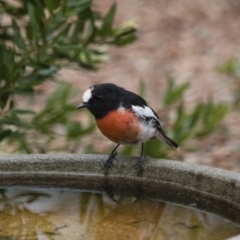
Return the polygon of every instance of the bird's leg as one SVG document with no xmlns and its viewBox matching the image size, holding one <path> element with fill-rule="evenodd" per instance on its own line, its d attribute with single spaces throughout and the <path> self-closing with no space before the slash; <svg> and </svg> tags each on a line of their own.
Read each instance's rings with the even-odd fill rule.
<svg viewBox="0 0 240 240">
<path fill-rule="evenodd" d="M 106 177 L 108 174 L 109 169 L 111 168 L 113 164 L 113 160 L 117 154 L 117 153 L 116 151 L 120 144 L 118 144 L 113 150 L 110 154 L 104 165 L 104 173 Z"/>
<path fill-rule="evenodd" d="M 146 164 L 144 152 L 144 143 L 142 143 L 142 146 L 141 153 L 140 157 L 135 166 L 137 170 L 137 174 L 138 176 L 142 176 L 144 169 L 145 164 Z"/>
<path fill-rule="evenodd" d="M 110 199 L 118 204 L 120 204 L 120 202 L 114 198 L 114 188 L 112 184 L 110 183 L 108 178 L 105 178 L 104 180 L 104 184 L 102 184 L 102 187 L 103 189 Z"/>
</svg>

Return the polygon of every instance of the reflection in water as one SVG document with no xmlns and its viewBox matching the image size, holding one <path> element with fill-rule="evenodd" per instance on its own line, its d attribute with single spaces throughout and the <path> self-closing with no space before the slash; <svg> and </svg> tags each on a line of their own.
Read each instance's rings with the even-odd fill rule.
<svg viewBox="0 0 240 240">
<path fill-rule="evenodd" d="M 112 201 L 106 194 L 101 194 L 72 191 L 51 190 L 39 189 L 35 190 L 27 189 L 16 189 L 11 188 L 0 190 L 0 239 L 10 240 L 21 239 L 35 240 L 36 239 L 47 239 L 51 240 L 66 239 L 77 240 L 81 239 L 112 240 L 136 239 L 145 240 L 149 239 L 156 240 L 201 240 L 199 239 L 219 240 L 240 234 L 240 228 L 209 214 L 203 213 L 195 210 L 191 210 L 174 205 L 161 203 L 153 201 L 120 196 L 115 197 L 116 201 Z"/>
<path fill-rule="evenodd" d="M 123 204 L 116 207 L 105 216 L 99 223 L 97 227 L 96 234 L 96 240 L 105 239 L 151 239 L 155 232 L 158 226 L 159 221 L 164 210 L 165 204 L 146 200 L 135 200 L 135 201 Z"/>
<path fill-rule="evenodd" d="M 0 189 L 0 239 L 38 239 L 35 237 L 39 234 L 44 235 L 53 235 L 57 234 L 58 228 L 59 218 L 56 222 L 54 219 L 55 213 L 51 211 L 37 212 L 31 206 L 38 202 L 38 204 L 41 205 L 43 199 L 48 200 L 52 197 L 50 193 L 44 193 L 40 191 L 30 191 L 32 190 L 25 191 Z M 47 238 L 51 240 L 51 237 Z"/>
</svg>

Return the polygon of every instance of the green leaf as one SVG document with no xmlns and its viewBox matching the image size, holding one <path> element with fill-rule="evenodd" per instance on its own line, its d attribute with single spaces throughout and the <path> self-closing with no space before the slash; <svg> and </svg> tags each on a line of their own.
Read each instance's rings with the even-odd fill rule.
<svg viewBox="0 0 240 240">
<path fill-rule="evenodd" d="M 13 48 L 9 47 L 6 46 L 0 43 L 0 51 L 1 49 L 0 58 L 0 62 L 1 66 L 0 71 L 1 80 L 3 79 L 5 80 L 5 84 L 3 86 L 5 85 L 6 88 L 10 88 L 14 80 L 14 73 L 16 69 L 15 58 L 15 53 Z"/>
<path fill-rule="evenodd" d="M 47 8 L 51 14 L 51 15 L 55 13 L 54 12 L 57 8 L 61 6 L 61 1 L 46 0 L 45 0 L 45 4 Z"/>
<path fill-rule="evenodd" d="M 67 136 L 70 138 L 78 138 L 84 135 L 87 135 L 91 133 L 95 128 L 95 124 L 92 124 L 88 127 L 84 129 L 81 126 L 80 128 L 80 124 L 75 122 L 72 122 L 71 125 L 66 126 L 68 127 Z"/>
<path fill-rule="evenodd" d="M 201 123 L 201 128 L 198 129 L 196 133 L 196 137 L 202 137 L 207 136 L 213 132 L 216 128 L 220 122 L 224 117 L 227 113 L 229 109 L 227 105 L 221 104 L 213 104 L 212 100 L 210 99 L 206 104 L 202 104 Z"/>
<path fill-rule="evenodd" d="M 101 36 L 104 38 L 105 38 L 110 35 L 112 34 L 112 29 L 113 21 L 115 16 L 116 8 L 116 3 L 113 3 L 111 7 L 106 15 L 103 20 L 102 26 L 100 32 L 101 32 Z"/>
<path fill-rule="evenodd" d="M 128 21 L 124 23 L 119 27 L 115 28 L 113 31 L 113 36 L 117 38 L 128 35 L 132 34 L 136 32 L 138 28 L 138 25 L 133 21 Z"/>
<path fill-rule="evenodd" d="M 38 70 L 37 73 L 39 75 L 46 76 L 50 76 L 54 74 L 58 71 L 59 67 L 52 65 L 53 66 L 49 66 L 49 68 L 43 69 Z"/>
<path fill-rule="evenodd" d="M 203 104 L 199 103 L 201 104 L 198 104 L 190 115 L 189 118 L 188 123 L 188 127 L 190 131 L 196 124 L 202 116 Z"/>
<path fill-rule="evenodd" d="M 1 141 L 5 138 L 11 135 L 12 131 L 10 130 L 0 130 L 0 141 Z"/>
<path fill-rule="evenodd" d="M 67 47 L 69 40 L 69 33 L 71 26 L 71 24 L 69 24 L 65 26 L 55 26 L 51 28 L 49 28 L 49 31 L 47 33 L 47 40 L 52 41 L 52 47 L 54 47 L 54 48 L 58 46 L 58 44 L 60 45 L 64 43 Z M 67 41 L 67 45 L 66 43 Z"/>
<path fill-rule="evenodd" d="M 68 0 L 67 3 L 67 7 L 72 8 L 85 8 L 90 6 L 92 2 L 92 0 Z"/>
<path fill-rule="evenodd" d="M 79 15 L 77 21 L 73 24 L 72 25 L 74 26 L 74 30 L 71 36 L 72 40 L 77 41 L 79 41 L 80 37 L 80 34 L 82 34 L 84 30 L 88 19 L 89 19 L 91 20 L 93 16 L 89 5 L 88 7 L 83 10 Z M 89 34 L 92 34 L 92 30 L 91 33 Z M 92 22 L 91 25 L 93 24 Z"/>
<path fill-rule="evenodd" d="M 175 127 L 181 128 L 182 122 L 183 122 L 186 115 L 185 112 L 185 107 L 183 102 L 181 101 L 177 108 L 177 118 L 175 122 Z"/>
<path fill-rule="evenodd" d="M 167 88 L 164 94 L 163 95 L 163 101 L 166 105 L 168 103 L 168 99 L 169 95 L 171 95 L 173 90 L 174 84 L 173 79 L 172 77 L 168 75 L 167 78 Z"/>
<path fill-rule="evenodd" d="M 119 47 L 124 46 L 128 44 L 132 43 L 137 40 L 137 36 L 135 34 L 132 34 L 128 35 L 120 37 L 113 41 L 113 44 Z"/>
<path fill-rule="evenodd" d="M 174 82 L 172 77 L 169 76 L 167 79 L 168 83 L 168 87 L 164 95 L 163 96 L 163 102 L 166 104 L 171 104 L 175 102 L 175 101 L 180 99 L 187 88 L 189 87 L 190 83 L 188 82 L 182 84 L 178 86 L 175 86 Z"/>
<path fill-rule="evenodd" d="M 23 39 L 20 33 L 20 31 L 19 27 L 16 22 L 17 21 L 13 20 L 13 25 L 12 23 L 14 34 L 13 39 L 18 47 L 18 48 L 22 50 L 26 50 L 26 47 Z"/>
<path fill-rule="evenodd" d="M 29 1 L 27 4 L 28 13 L 29 17 L 29 21 L 27 27 L 27 34 L 29 39 L 32 40 L 33 40 L 33 38 L 37 35 L 39 28 L 35 15 L 34 7 Z"/>
<path fill-rule="evenodd" d="M 12 40 L 12 35 L 11 35 L 6 32 L 2 32 L 4 33 L 0 33 L 0 39 L 4 40 L 2 41 L 7 40 Z"/>
<path fill-rule="evenodd" d="M 28 123 L 21 121 L 18 117 L 17 115 L 16 117 L 16 112 L 12 112 L 14 111 L 10 112 L 1 119 L 0 122 L 3 125 L 11 125 L 17 127 L 27 129 L 25 130 L 31 129 L 31 127 Z"/>
<path fill-rule="evenodd" d="M 26 115 L 31 114 L 31 115 L 35 114 L 35 112 L 30 110 L 20 109 L 15 109 L 15 112 L 18 114 L 22 115 Z"/>
<path fill-rule="evenodd" d="M 174 92 L 174 94 L 175 98 L 171 101 L 175 101 L 177 99 L 181 98 L 183 94 L 185 91 L 186 90 L 187 90 L 190 85 L 190 82 L 185 82 L 187 83 L 184 83 L 177 88 L 176 89 Z"/>
<path fill-rule="evenodd" d="M 145 89 L 146 87 L 143 79 L 141 79 L 140 82 L 139 86 L 139 90 L 138 91 L 140 96 L 143 97 L 145 96 Z"/>
<path fill-rule="evenodd" d="M 217 67 L 216 68 L 216 69 L 218 72 L 226 74 L 233 77 L 240 76 L 240 64 L 237 63 L 236 59 L 232 58 L 233 59 L 230 59 L 224 64 Z"/>
<path fill-rule="evenodd" d="M 70 51 L 74 50 L 72 51 L 77 51 L 81 50 L 82 46 L 78 44 L 68 44 L 64 45 L 58 45 L 54 46 L 57 50 L 62 51 L 66 51 L 66 52 Z"/>
</svg>

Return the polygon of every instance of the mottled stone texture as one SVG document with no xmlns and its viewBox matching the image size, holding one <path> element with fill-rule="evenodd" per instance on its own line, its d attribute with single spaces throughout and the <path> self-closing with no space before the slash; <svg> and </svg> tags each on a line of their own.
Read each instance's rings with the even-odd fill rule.
<svg viewBox="0 0 240 240">
<path fill-rule="evenodd" d="M 134 166 L 138 158 L 118 157 L 114 160 L 114 164 L 107 178 L 103 173 L 103 165 L 107 157 L 102 155 L 53 154 L 49 155 L 34 154 L 32 155 L 6 155 L 0 157 L 0 187 L 20 186 L 62 188 L 78 189 L 90 191 L 106 191 L 112 195 L 117 194 L 125 194 L 135 196 L 172 202 L 190 207 L 196 208 L 217 214 L 240 225 L 240 186 L 240 174 L 224 170 L 174 161 L 170 160 L 148 159 L 143 176 L 137 178 L 137 172 Z"/>
</svg>

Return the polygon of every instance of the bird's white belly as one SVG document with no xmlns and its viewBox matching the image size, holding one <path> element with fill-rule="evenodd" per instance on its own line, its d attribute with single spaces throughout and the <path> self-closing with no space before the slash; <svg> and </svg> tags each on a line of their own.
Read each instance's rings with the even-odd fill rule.
<svg viewBox="0 0 240 240">
<path fill-rule="evenodd" d="M 153 137 L 155 137 L 156 133 L 156 127 L 155 129 L 152 125 L 151 127 L 151 124 L 147 125 L 146 124 L 142 124 L 141 127 L 141 131 L 138 136 L 139 142 L 144 142 Z"/>
</svg>

